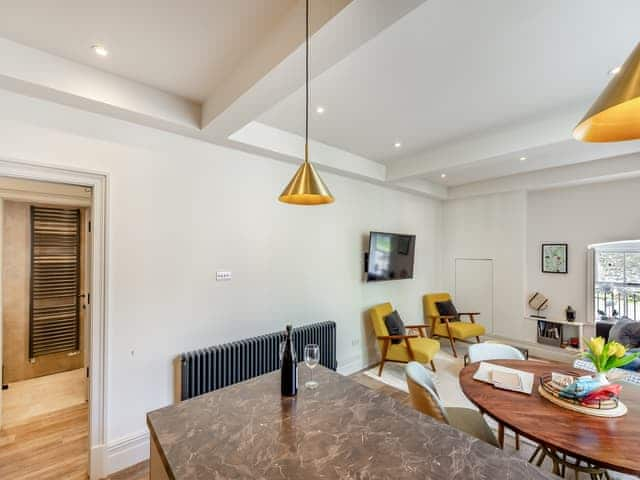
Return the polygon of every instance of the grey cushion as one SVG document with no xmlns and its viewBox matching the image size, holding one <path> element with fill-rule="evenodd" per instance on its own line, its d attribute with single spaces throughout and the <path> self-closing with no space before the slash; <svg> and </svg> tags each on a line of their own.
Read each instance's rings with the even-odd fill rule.
<svg viewBox="0 0 640 480">
<path fill-rule="evenodd" d="M 451 300 L 436 302 L 435 304 L 438 311 L 439 315 L 446 316 L 452 316 L 458 318 L 458 314 L 457 310 Z"/>
<path fill-rule="evenodd" d="M 406 330 L 403 322 L 396 309 L 392 313 L 384 317 L 384 321 L 390 336 L 401 335 L 406 335 Z M 399 344 L 402 340 L 398 339 L 394 339 L 390 341 L 394 344 Z"/>
<path fill-rule="evenodd" d="M 640 322 L 627 319 L 621 319 L 611 329 L 609 333 L 609 341 L 614 340 L 629 348 L 635 348 L 640 347 Z"/>
</svg>

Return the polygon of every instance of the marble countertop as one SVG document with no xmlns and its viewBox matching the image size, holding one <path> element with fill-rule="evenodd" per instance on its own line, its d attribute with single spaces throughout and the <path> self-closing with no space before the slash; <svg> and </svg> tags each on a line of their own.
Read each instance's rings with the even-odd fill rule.
<svg viewBox="0 0 640 480">
<path fill-rule="evenodd" d="M 317 367 L 314 376 L 321 384 L 315 391 L 301 388 L 296 399 L 281 398 L 278 371 L 149 413 L 147 423 L 169 477 L 175 480 L 228 479 L 482 479 L 492 478 L 526 480 L 548 479 L 552 477 L 519 458 L 514 457 L 448 426 L 437 422 L 381 393 L 368 388 L 322 367 Z M 301 365 L 300 385 L 304 384 L 308 370 Z"/>
</svg>

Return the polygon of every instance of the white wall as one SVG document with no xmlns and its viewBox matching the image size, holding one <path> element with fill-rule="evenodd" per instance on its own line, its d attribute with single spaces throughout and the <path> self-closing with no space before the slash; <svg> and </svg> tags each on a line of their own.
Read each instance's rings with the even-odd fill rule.
<svg viewBox="0 0 640 480">
<path fill-rule="evenodd" d="M 446 202 L 443 216 L 444 224 L 443 275 L 448 291 L 453 292 L 455 284 L 454 271 L 455 258 L 493 259 L 494 280 L 493 291 L 494 303 L 493 334 L 506 337 L 519 337 L 526 328 L 522 299 L 525 291 L 525 247 L 526 221 L 524 215 L 526 208 L 526 194 L 522 192 L 512 192 L 450 201 Z"/>
<path fill-rule="evenodd" d="M 444 214 L 445 235 L 443 272 L 449 289 L 454 290 L 453 263 L 456 257 L 494 258 L 494 334 L 519 341 L 536 342 L 536 323 L 522 318 L 529 310 L 525 302 L 529 293 L 539 291 L 549 298 L 550 306 L 545 315 L 564 318 L 564 309 L 569 305 L 576 309 L 579 321 L 585 321 L 587 296 L 587 246 L 596 243 L 640 238 L 640 211 L 637 207 L 640 199 L 640 178 L 529 192 L 502 193 L 452 200 L 445 203 Z M 543 242 L 569 243 L 569 274 L 545 274 L 541 272 L 540 248 Z M 585 328 L 585 335 L 593 335 L 593 327 Z"/>
<path fill-rule="evenodd" d="M 281 329 L 287 323 L 300 324 L 333 319 L 338 325 L 338 362 L 355 369 L 368 364 L 369 341 L 363 313 L 369 306 L 391 300 L 408 322 L 421 319 L 421 293 L 440 288 L 438 255 L 441 219 L 440 202 L 329 174 L 322 174 L 337 199 L 334 205 L 310 208 L 279 204 L 276 198 L 297 167 L 13 94 L 0 91 L 0 158 L 93 170 L 109 174 L 109 269 L 108 300 L 109 349 L 108 444 L 145 432 L 145 413 L 172 402 L 172 360 L 179 352 Z M 417 234 L 415 279 L 375 284 L 363 284 L 361 270 L 366 234 L 370 229 Z M 232 270 L 233 281 L 215 283 L 215 270 Z"/>
<path fill-rule="evenodd" d="M 528 266 L 527 281 L 529 290 L 541 292 L 550 299 L 549 316 L 564 318 L 564 311 L 569 304 L 577 310 L 577 321 L 592 321 L 586 318 L 587 306 L 587 246 L 596 243 L 624 240 L 640 239 L 640 178 L 594 184 L 576 187 L 533 192 L 529 193 L 527 213 L 528 226 L 527 247 L 527 262 Z M 541 274 L 540 244 L 547 242 L 568 243 L 568 274 Z"/>
</svg>

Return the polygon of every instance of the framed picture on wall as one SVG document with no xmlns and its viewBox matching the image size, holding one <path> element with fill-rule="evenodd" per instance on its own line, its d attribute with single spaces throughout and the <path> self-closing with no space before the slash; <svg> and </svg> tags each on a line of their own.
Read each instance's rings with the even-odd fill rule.
<svg viewBox="0 0 640 480">
<path fill-rule="evenodd" d="M 548 243 L 543 243 L 541 248 L 542 272 L 545 273 L 560 273 L 564 274 L 568 273 L 568 244 Z"/>
</svg>

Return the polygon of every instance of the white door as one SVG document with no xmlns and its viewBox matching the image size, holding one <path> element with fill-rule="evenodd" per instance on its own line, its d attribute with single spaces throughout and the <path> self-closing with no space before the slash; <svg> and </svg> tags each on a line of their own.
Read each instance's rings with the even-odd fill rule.
<svg viewBox="0 0 640 480">
<path fill-rule="evenodd" d="M 487 335 L 493 333 L 493 260 L 489 259 L 475 259 L 457 258 L 455 261 L 455 278 L 454 303 L 458 311 L 463 312 L 480 312 L 480 315 L 475 318 L 476 322 L 481 324 L 485 327 Z"/>
</svg>

